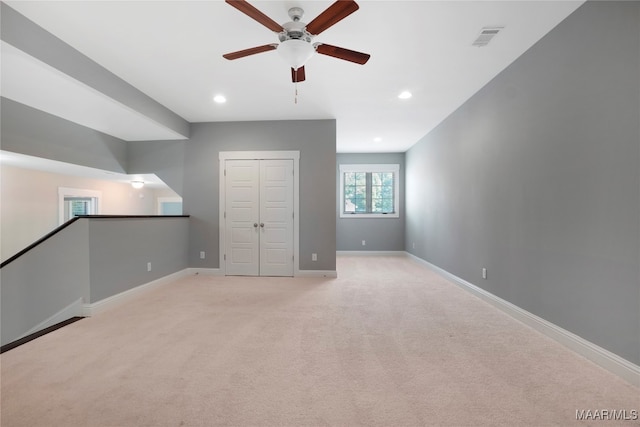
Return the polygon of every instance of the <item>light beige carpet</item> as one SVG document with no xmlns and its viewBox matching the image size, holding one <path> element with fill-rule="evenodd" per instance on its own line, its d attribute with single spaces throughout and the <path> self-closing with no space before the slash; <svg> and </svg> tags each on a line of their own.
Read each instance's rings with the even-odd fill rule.
<svg viewBox="0 0 640 427">
<path fill-rule="evenodd" d="M 398 257 L 338 257 L 338 279 L 259 278 L 190 276 L 148 292 L 118 307 L 80 321 L 1 355 L 1 426 L 356 426 L 502 426 L 639 425 L 638 421 L 576 421 L 576 410 L 640 410 L 640 390 L 516 321 L 411 260 Z"/>
</svg>

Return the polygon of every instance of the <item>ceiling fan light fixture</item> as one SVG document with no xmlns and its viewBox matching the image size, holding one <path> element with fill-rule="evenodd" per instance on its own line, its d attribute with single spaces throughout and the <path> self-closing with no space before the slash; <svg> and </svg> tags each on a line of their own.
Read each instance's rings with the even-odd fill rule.
<svg viewBox="0 0 640 427">
<path fill-rule="evenodd" d="M 293 7 L 289 9 L 289 17 L 293 20 L 280 25 L 251 4 L 246 0 L 226 0 L 226 2 L 247 16 L 253 19 L 276 34 L 280 43 L 272 43 L 221 55 L 228 60 L 233 60 L 273 50 L 278 50 L 280 55 L 291 69 L 292 82 L 296 84 L 305 80 L 305 72 L 304 67 L 307 61 L 316 53 L 363 65 L 371 58 L 368 54 L 322 43 L 312 43 L 313 38 L 353 13 L 360 8 L 354 0 L 337 0 L 307 24 L 301 21 L 304 12 L 301 7 Z"/>
<path fill-rule="evenodd" d="M 296 70 L 303 66 L 311 58 L 315 52 L 313 45 L 309 42 L 297 39 L 289 39 L 280 43 L 277 49 L 280 55 L 290 67 Z"/>
</svg>

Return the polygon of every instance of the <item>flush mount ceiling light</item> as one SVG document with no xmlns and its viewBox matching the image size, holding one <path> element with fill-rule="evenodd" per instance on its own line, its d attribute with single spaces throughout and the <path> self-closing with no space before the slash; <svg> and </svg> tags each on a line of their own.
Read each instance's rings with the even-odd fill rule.
<svg viewBox="0 0 640 427">
<path fill-rule="evenodd" d="M 221 104 L 226 102 L 226 98 L 222 95 L 218 94 L 220 95 L 215 95 L 213 99 L 215 103 Z"/>
<path fill-rule="evenodd" d="M 398 96 L 399 99 L 408 99 L 412 97 L 412 96 L 411 92 L 407 91 L 402 91 Z"/>
<path fill-rule="evenodd" d="M 372 140 L 375 142 L 381 142 L 382 140 L 382 138 L 380 137 L 376 137 Z"/>
<path fill-rule="evenodd" d="M 144 182 L 142 181 L 132 181 L 131 183 L 132 187 L 136 189 L 140 189 L 144 187 Z"/>
</svg>

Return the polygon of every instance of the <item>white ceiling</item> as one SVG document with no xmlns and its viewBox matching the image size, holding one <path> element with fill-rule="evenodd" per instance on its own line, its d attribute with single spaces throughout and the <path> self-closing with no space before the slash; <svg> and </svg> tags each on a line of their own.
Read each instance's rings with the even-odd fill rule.
<svg viewBox="0 0 640 427">
<path fill-rule="evenodd" d="M 298 102 L 294 104 L 294 89 L 288 66 L 272 51 L 229 62 L 221 54 L 278 41 L 274 33 L 222 1 L 6 1 L 11 7 L 190 122 L 311 119 L 337 119 L 337 152 L 404 152 L 584 2 L 578 1 L 383 1 L 359 0 L 360 9 L 313 40 L 372 54 L 367 65 L 359 65 L 318 54 L 305 65 L 307 81 L 298 84 Z M 126 140 L 155 139 L 177 139 L 175 133 L 160 128 L 144 116 L 2 42 L 2 95 Z M 253 5 L 279 23 L 289 22 L 287 10 L 294 5 L 306 10 L 302 21 L 309 22 L 330 5 L 332 1 L 252 1 Z M 485 25 L 506 27 L 486 48 L 471 45 Z M 214 94 L 224 94 L 229 101 L 221 106 L 212 101 Z M 403 90 L 411 91 L 414 97 L 403 101 L 396 97 Z M 117 109 L 123 117 L 104 124 L 98 117 L 115 117 Z M 64 84 L 64 96 L 49 87 Z M 20 69 L 20 63 L 29 67 L 29 73 Z"/>
</svg>

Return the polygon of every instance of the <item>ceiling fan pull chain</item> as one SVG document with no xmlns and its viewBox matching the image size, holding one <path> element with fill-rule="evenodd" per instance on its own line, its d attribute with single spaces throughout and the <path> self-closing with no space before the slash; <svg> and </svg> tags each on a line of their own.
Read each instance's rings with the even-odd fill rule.
<svg viewBox="0 0 640 427">
<path fill-rule="evenodd" d="M 298 105 L 297 104 L 298 88 L 298 80 L 297 76 L 298 70 L 296 69 L 294 73 L 295 73 L 295 80 L 294 89 L 295 93 L 294 98 L 294 104 Z"/>
</svg>

